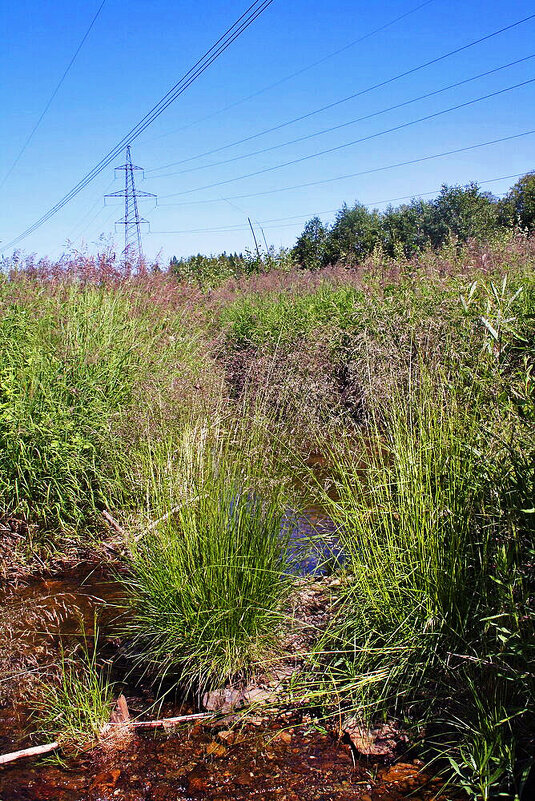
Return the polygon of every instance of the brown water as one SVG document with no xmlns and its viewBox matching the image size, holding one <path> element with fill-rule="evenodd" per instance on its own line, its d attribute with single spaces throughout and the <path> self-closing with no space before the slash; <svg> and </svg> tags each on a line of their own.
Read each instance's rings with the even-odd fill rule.
<svg viewBox="0 0 535 801">
<path fill-rule="evenodd" d="M 293 714 L 188 726 L 164 732 L 137 731 L 85 754 L 67 758 L 65 766 L 45 760 L 25 759 L 0 767 L 0 801 L 105 801 L 112 798 L 127 801 L 188 801 L 196 799 L 230 800 L 331 801 L 398 801 L 409 796 L 416 801 L 429 801 L 436 796 L 437 786 L 421 775 L 417 764 L 383 765 L 354 760 L 350 746 L 324 730 L 316 729 L 305 715 Z M 119 646 L 113 632 L 124 614 L 122 585 L 104 572 L 87 566 L 52 578 L 35 578 L 24 585 L 0 591 L 2 637 L 16 654 L 0 682 L 17 669 L 30 680 L 28 694 L 31 698 L 31 676 L 59 654 L 58 644 L 94 637 L 97 620 L 99 649 L 115 655 Z M 305 516 L 289 517 L 293 544 L 308 536 L 316 543 L 299 568 L 304 573 L 322 572 L 329 557 L 321 543 L 322 533 L 326 543 L 334 542 L 332 524 L 319 510 L 310 510 Z M 0 753 L 7 753 L 33 744 L 28 735 L 28 712 L 23 700 L 0 709 Z M 135 712 L 145 710 L 148 698 L 140 696 L 140 689 L 125 688 L 130 708 Z M 179 714 L 181 710 L 168 703 L 161 716 Z"/>
<path fill-rule="evenodd" d="M 120 582 L 99 568 L 83 566 L 82 567 L 51 578 L 43 577 L 35 578 L 17 586 L 0 589 L 0 608 L 11 609 L 18 614 L 17 635 L 35 642 L 44 636 L 48 637 L 77 635 L 84 631 L 91 636 L 94 632 L 95 617 L 104 630 L 125 610 L 121 605 L 124 595 Z M 26 624 L 26 618 L 33 615 L 38 609 L 44 626 L 30 629 Z"/>
<path fill-rule="evenodd" d="M 353 760 L 349 746 L 331 736 L 316 731 L 290 718 L 281 718 L 270 723 L 260 722 L 246 724 L 231 732 L 226 723 L 223 728 L 195 726 L 162 735 L 135 734 L 113 748 L 102 748 L 71 761 L 67 769 L 33 762 L 0 769 L 0 798 L 4 801 L 104 801 L 114 799 L 129 801 L 191 801 L 195 799 L 232 800 L 258 799 L 285 801 L 398 801 L 409 797 L 416 801 L 430 801 L 437 796 L 438 784 L 419 774 L 419 765 L 407 763 L 390 766 L 376 766 Z"/>
<path fill-rule="evenodd" d="M 27 703 L 31 702 L 33 681 L 56 666 L 62 649 L 68 653 L 77 643 L 84 642 L 91 648 L 96 633 L 101 645 L 113 647 L 112 632 L 126 612 L 121 603 L 124 594 L 121 585 L 100 570 L 85 566 L 60 576 L 34 578 L 15 587 L 0 589 L 0 752 L 7 752 L 27 745 L 25 731 L 28 720 Z"/>
<path fill-rule="evenodd" d="M 438 787 L 420 774 L 418 764 L 374 765 L 363 760 L 355 762 L 349 745 L 325 731 L 316 729 L 306 716 L 292 713 L 275 718 L 267 717 L 188 726 L 164 732 L 136 732 L 88 753 L 67 759 L 65 767 L 40 759 L 25 759 L 0 768 L 0 801 L 105 801 L 112 798 L 127 801 L 171 801 L 264 799 L 286 801 L 351 801 L 396 801 L 409 797 L 417 801 L 431 801 Z M 85 569 L 59 577 L 36 579 L 16 589 L 4 590 L 0 599 L 2 610 L 15 614 L 12 633 L 21 648 L 48 657 L 47 643 L 57 642 L 58 637 L 76 638 L 93 635 L 96 614 L 103 644 L 113 648 L 111 633 L 123 611 L 121 585 L 99 571 Z M 27 712 L 23 703 L 0 710 L 0 752 L 6 753 L 31 744 L 26 730 Z M 128 696 L 131 709 L 143 709 L 144 698 Z M 161 715 L 178 714 L 178 710 L 169 703 Z"/>
</svg>

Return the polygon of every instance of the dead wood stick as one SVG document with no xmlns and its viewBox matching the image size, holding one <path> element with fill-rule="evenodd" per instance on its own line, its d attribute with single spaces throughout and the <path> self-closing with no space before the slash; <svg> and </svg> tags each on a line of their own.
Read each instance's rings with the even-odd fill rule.
<svg viewBox="0 0 535 801">
<path fill-rule="evenodd" d="M 44 745 L 32 747 L 6 754 L 0 755 L 0 764 L 5 764 L 22 758 L 41 755 L 55 750 L 60 747 L 58 742 L 52 742 Z"/>
<path fill-rule="evenodd" d="M 169 726 L 198 719 L 213 717 L 214 713 L 207 712 L 209 713 L 197 713 L 167 718 L 145 721 L 137 721 L 111 722 L 106 726 L 138 727 L 141 728 L 156 728 L 162 726 Z"/>
<path fill-rule="evenodd" d="M 121 527 L 115 518 L 111 516 L 109 512 L 104 509 L 102 516 L 108 525 L 115 531 L 120 534 L 123 539 L 127 539 L 128 535 L 122 526 Z M 121 543 L 117 542 L 117 539 L 112 542 L 104 542 L 103 545 L 110 550 L 116 550 Z"/>
<path fill-rule="evenodd" d="M 126 537 L 126 532 L 120 525 L 111 515 L 107 510 L 103 510 L 102 515 L 112 528 L 118 533 Z"/>
<path fill-rule="evenodd" d="M 147 531 L 154 529 L 157 525 L 166 520 L 171 516 L 181 509 L 185 504 L 183 503 L 174 507 L 162 516 L 156 520 L 151 522 L 147 527 Z"/>
<path fill-rule="evenodd" d="M 146 531 L 150 531 L 157 527 L 158 525 L 166 520 L 185 506 L 189 504 L 197 501 L 206 496 L 199 495 L 197 496 L 186 500 L 180 504 L 175 506 L 162 516 L 156 520 L 153 521 L 147 526 L 146 530 L 139 534 L 135 538 L 136 540 L 140 539 L 146 532 Z"/>
</svg>

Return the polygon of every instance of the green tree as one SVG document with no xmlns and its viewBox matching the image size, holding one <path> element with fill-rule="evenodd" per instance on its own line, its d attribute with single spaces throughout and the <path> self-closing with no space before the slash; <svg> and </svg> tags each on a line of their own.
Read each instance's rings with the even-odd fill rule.
<svg viewBox="0 0 535 801">
<path fill-rule="evenodd" d="M 329 234 L 326 252 L 327 263 L 335 263 L 339 261 L 349 264 L 357 264 L 374 250 L 375 246 L 382 241 L 382 222 L 380 212 L 376 209 L 369 211 L 362 203 L 356 203 L 351 209 L 345 204 L 339 212 Z"/>
<path fill-rule="evenodd" d="M 328 237 L 328 228 L 324 224 L 319 217 L 316 216 L 307 222 L 302 233 L 299 237 L 293 250 L 293 255 L 301 268 L 313 270 L 318 269 L 325 265 L 326 249 Z"/>
<path fill-rule="evenodd" d="M 535 172 L 531 172 L 521 177 L 511 189 L 507 195 L 500 203 L 500 220 L 502 224 L 512 226 L 516 225 L 527 231 L 532 232 L 535 228 Z"/>
<path fill-rule="evenodd" d="M 393 257 L 397 256 L 400 245 L 407 258 L 430 245 L 430 226 L 433 215 L 433 207 L 431 202 L 414 199 L 408 204 L 404 204 L 396 208 L 389 206 L 383 214 L 382 219 L 384 249 L 387 254 Z"/>
<path fill-rule="evenodd" d="M 428 224 L 428 233 L 432 245 L 438 247 L 448 240 L 452 235 L 462 242 L 472 239 L 486 239 L 498 226 L 498 204 L 496 200 L 490 193 L 482 192 L 477 184 L 473 182 L 463 187 L 443 185 L 440 194 L 432 203 L 433 211 L 432 218 Z"/>
</svg>

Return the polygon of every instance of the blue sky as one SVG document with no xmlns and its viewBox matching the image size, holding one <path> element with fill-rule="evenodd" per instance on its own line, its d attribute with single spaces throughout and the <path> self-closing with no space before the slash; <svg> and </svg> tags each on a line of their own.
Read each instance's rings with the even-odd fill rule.
<svg viewBox="0 0 535 801">
<path fill-rule="evenodd" d="M 423 0 L 402 0 L 381 4 L 344 0 L 277 0 L 132 146 L 133 160 L 147 171 L 138 188 L 158 194 L 158 207 L 150 200 L 141 205 L 152 232 L 144 234 L 144 249 L 149 257 L 241 250 L 252 245 L 246 217 L 261 222 L 269 245 L 292 245 L 307 218 L 317 213 L 328 222 L 344 201 L 371 203 L 382 209 L 384 200 L 435 191 L 441 184 L 493 179 L 534 169 L 534 135 L 401 167 L 338 180 L 330 179 L 453 150 L 535 129 L 535 82 L 480 102 L 334 152 L 247 178 L 240 177 L 362 138 L 535 78 L 535 57 L 434 96 L 292 145 L 285 142 L 372 114 L 535 53 L 535 19 L 390 84 L 274 132 L 173 168 L 161 167 L 227 145 L 351 95 L 535 13 L 533 2 L 434 0 L 356 45 L 345 46 L 422 4 Z M 212 0 L 204 4 L 166 0 L 106 0 L 91 32 L 31 142 L 0 191 L 0 240 L 7 243 L 43 214 L 79 181 L 165 93 L 246 7 L 244 0 Z M 21 0 L 2 4 L 3 43 L 0 52 L 3 104 L 0 146 L 0 184 L 10 168 L 97 11 L 101 0 Z M 103 194 L 122 188 L 110 166 L 55 216 L 19 245 L 24 251 L 58 257 L 68 239 L 96 250 L 99 235 L 113 235 L 120 247 L 121 231 L 113 223 L 123 215 L 120 205 L 103 205 Z M 501 195 L 514 179 L 484 183 L 484 188 Z M 217 162 L 281 144 L 285 146 L 222 165 Z M 268 88 L 297 71 L 299 75 Z"/>
</svg>

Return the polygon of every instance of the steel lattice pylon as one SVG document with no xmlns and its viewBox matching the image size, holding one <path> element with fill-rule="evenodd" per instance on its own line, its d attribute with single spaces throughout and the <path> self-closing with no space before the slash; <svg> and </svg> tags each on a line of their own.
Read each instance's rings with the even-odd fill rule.
<svg viewBox="0 0 535 801">
<path fill-rule="evenodd" d="M 130 145 L 126 147 L 126 159 L 125 164 L 118 166 L 115 170 L 125 170 L 125 189 L 105 195 L 105 197 L 120 197 L 125 199 L 125 212 L 124 217 L 115 223 L 119 225 L 124 225 L 125 231 L 125 245 L 123 253 L 124 262 L 133 265 L 139 264 L 142 257 L 141 225 L 149 221 L 139 216 L 138 198 L 157 197 L 152 193 L 136 190 L 134 171 L 143 171 L 141 167 L 132 164 Z"/>
</svg>

